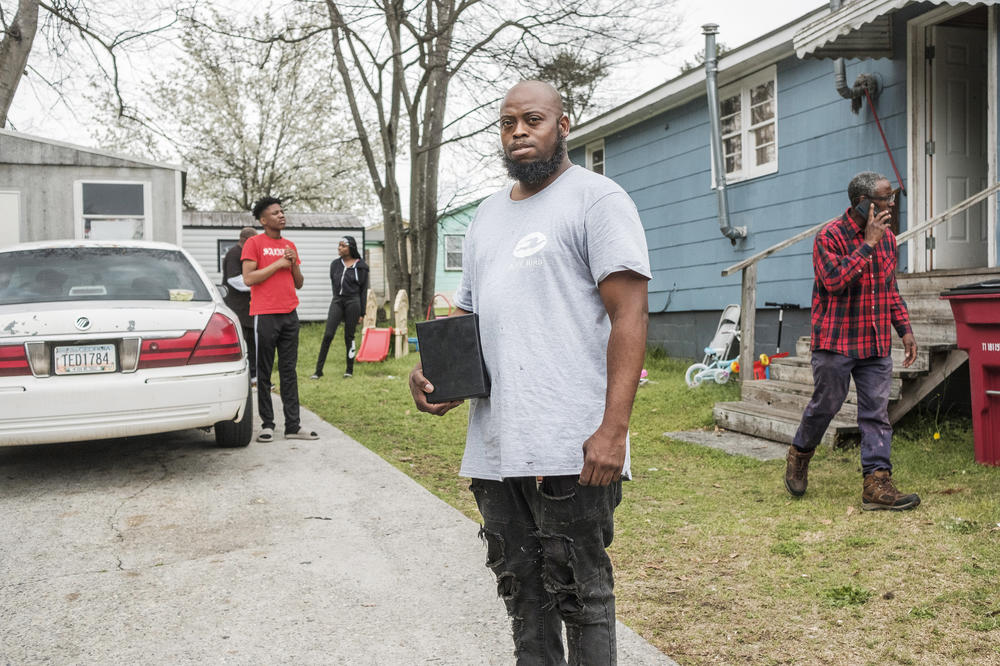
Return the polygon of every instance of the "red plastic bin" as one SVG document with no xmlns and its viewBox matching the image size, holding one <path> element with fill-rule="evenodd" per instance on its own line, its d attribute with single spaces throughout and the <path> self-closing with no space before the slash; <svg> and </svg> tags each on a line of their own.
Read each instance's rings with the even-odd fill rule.
<svg viewBox="0 0 1000 666">
<path fill-rule="evenodd" d="M 941 298 L 949 300 L 956 323 L 958 347 L 968 352 L 973 418 L 975 461 L 988 465 L 1000 465 L 1000 279 L 960 286 L 942 293 Z"/>
</svg>

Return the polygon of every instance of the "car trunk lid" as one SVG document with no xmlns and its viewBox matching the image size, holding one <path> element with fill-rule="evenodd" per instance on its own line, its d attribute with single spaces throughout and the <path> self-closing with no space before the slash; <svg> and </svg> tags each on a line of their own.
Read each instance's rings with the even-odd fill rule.
<svg viewBox="0 0 1000 666">
<path fill-rule="evenodd" d="M 31 312 L 25 312 L 24 305 L 0 306 L 0 342 L 11 341 L 18 338 L 39 339 L 72 339 L 138 337 L 154 337 L 204 328 L 215 310 L 215 304 L 211 301 L 186 302 L 95 301 L 89 302 L 31 304 Z"/>
</svg>

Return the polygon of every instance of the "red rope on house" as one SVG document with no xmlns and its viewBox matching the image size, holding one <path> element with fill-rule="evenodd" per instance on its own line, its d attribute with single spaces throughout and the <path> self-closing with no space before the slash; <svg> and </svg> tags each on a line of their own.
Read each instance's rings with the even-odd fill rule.
<svg viewBox="0 0 1000 666">
<path fill-rule="evenodd" d="M 898 183 L 902 192 L 906 192 L 905 186 L 901 178 L 886 137 L 867 87 L 863 89 L 883 142 L 894 171 Z"/>
</svg>

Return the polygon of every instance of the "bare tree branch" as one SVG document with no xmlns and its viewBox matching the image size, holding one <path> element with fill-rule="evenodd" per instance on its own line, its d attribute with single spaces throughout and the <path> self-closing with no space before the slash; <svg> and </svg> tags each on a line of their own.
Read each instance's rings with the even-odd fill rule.
<svg viewBox="0 0 1000 666">
<path fill-rule="evenodd" d="M 476 139 L 494 123 L 489 113 L 511 79 L 538 75 L 540 64 L 564 51 L 571 53 L 585 74 L 590 67 L 590 78 L 567 77 L 574 87 L 569 96 L 576 119 L 593 102 L 601 74 L 618 59 L 631 58 L 655 37 L 660 41 L 669 30 L 669 21 L 658 22 L 671 0 L 550 0 L 544 4 L 521 0 L 373 0 L 369 2 L 322 0 L 328 19 L 336 66 L 342 81 L 373 185 L 380 200 L 386 237 L 386 254 L 390 291 L 405 287 L 410 293 L 411 315 L 421 314 L 433 296 L 441 151 Z M 288 29 L 282 39 L 294 39 L 321 28 L 313 11 L 315 0 L 296 0 L 298 27 Z M 409 213 L 404 217 L 397 178 L 403 157 L 409 158 Z M 451 86 L 457 79 L 470 93 L 471 102 L 463 100 L 453 113 Z M 380 154 L 372 150 L 376 131 L 382 147 Z M 400 151 L 399 141 L 407 141 L 405 154 Z"/>
</svg>

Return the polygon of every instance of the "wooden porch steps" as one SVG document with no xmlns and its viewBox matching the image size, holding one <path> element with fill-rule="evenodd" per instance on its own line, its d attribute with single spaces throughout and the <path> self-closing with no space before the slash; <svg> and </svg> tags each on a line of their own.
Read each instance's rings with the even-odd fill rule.
<svg viewBox="0 0 1000 666">
<path fill-rule="evenodd" d="M 939 271 L 897 276 L 901 295 L 906 302 L 918 347 L 918 358 L 910 368 L 901 368 L 904 352 L 901 342 L 895 335 L 891 353 L 894 363 L 889 410 L 890 422 L 896 423 L 968 359 L 966 353 L 956 348 L 955 327 L 950 305 L 939 297 L 941 292 L 959 285 L 985 280 L 1000 273 L 1000 268 L 979 269 Z M 783 443 L 791 443 L 813 389 L 809 344 L 806 336 L 796 342 L 796 355 L 771 361 L 770 379 L 743 381 L 741 401 L 737 402 L 717 403 L 714 408 L 715 423 L 722 428 Z M 822 444 L 833 445 L 846 444 L 857 439 L 857 398 L 853 383 L 844 405 L 824 435 Z"/>
</svg>

